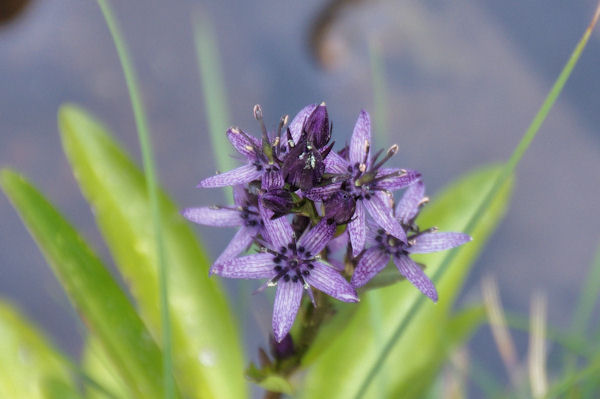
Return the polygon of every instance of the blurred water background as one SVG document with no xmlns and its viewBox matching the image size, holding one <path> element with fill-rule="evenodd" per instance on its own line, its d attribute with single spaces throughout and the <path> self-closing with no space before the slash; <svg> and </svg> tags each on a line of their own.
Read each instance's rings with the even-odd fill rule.
<svg viewBox="0 0 600 399">
<path fill-rule="evenodd" d="M 112 2 L 140 74 L 161 180 L 182 207 L 223 202 L 222 191 L 195 189 L 196 183 L 216 170 L 193 40 L 193 20 L 210 21 L 218 44 L 229 109 L 228 122 L 258 134 L 258 126 L 252 117 L 252 105 L 262 103 L 267 122 L 274 126 L 282 114 L 293 114 L 306 104 L 326 100 L 339 148 L 349 136 L 360 108 L 374 111 L 369 45 L 379 48 L 386 78 L 386 128 L 375 132 L 380 147 L 396 143 L 401 147 L 394 165 L 421 170 L 431 195 L 460 174 L 485 163 L 505 160 L 520 138 L 589 21 L 596 2 L 489 0 L 475 3 L 467 1 L 319 1 L 285 2 L 269 0 L 247 2 L 169 1 Z M 518 169 L 516 190 L 509 213 L 472 271 L 462 297 L 463 302 L 480 298 L 479 283 L 483 274 L 496 275 L 505 307 L 527 313 L 531 292 L 537 288 L 548 293 L 550 324 L 567 327 L 577 296 L 600 239 L 600 76 L 600 33 L 596 30 L 568 85 Z M 78 0 L 32 0 L 19 16 L 0 25 L 0 167 L 14 167 L 29 176 L 81 230 L 109 264 L 110 258 L 61 149 L 56 120 L 57 107 L 65 101 L 79 102 L 100 117 L 139 160 L 139 152 L 132 113 L 120 65 L 106 25 L 95 2 Z M 81 350 L 83 328 L 43 258 L 5 197 L 0 195 L 0 295 L 15 302 L 25 313 L 40 324 L 60 347 L 77 357 Z M 250 305 L 254 308 L 244 326 L 252 356 L 269 326 L 270 305 L 265 297 L 253 296 Z M 470 345 L 472 351 L 503 375 L 488 328 L 482 328 Z M 213 256 L 218 254 L 234 231 L 197 227 L 197 231 Z M 327 7 L 340 3 L 324 26 L 317 23 Z M 525 354 L 526 338 L 517 334 L 518 349 Z"/>
</svg>

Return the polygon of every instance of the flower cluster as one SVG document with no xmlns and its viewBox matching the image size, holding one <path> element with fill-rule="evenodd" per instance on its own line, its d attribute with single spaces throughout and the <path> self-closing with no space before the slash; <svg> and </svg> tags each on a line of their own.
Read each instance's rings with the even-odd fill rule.
<svg viewBox="0 0 600 399">
<path fill-rule="evenodd" d="M 410 254 L 433 252 L 452 248 L 472 240 L 467 234 L 437 232 L 435 228 L 420 230 L 415 221 L 421 208 L 427 201 L 420 173 L 414 170 L 384 167 L 385 163 L 398 152 L 398 145 L 372 155 L 370 118 L 366 110 L 360 113 L 349 144 L 339 151 L 333 151 L 331 140 L 332 128 L 325 103 L 307 105 L 288 124 L 288 116 L 282 117 L 276 130 L 270 133 L 264 124 L 261 106 L 254 106 L 254 115 L 261 127 L 262 135 L 259 139 L 236 127 L 227 130 L 227 136 L 232 145 L 247 161 L 242 167 L 201 180 L 199 188 L 233 186 L 234 205 L 184 209 L 183 216 L 196 223 L 218 227 L 240 226 L 235 236 L 211 267 L 210 273 L 230 278 L 267 280 L 258 290 L 271 286 L 277 286 L 272 323 L 275 338 L 278 343 L 285 338 L 292 326 L 305 291 L 316 307 L 313 288 L 343 302 L 358 302 L 357 289 L 363 286 L 389 263 L 390 257 L 402 276 L 435 302 L 438 297 L 435 287 L 419 265 L 410 259 Z M 393 192 L 407 189 L 394 207 Z M 257 246 L 258 253 L 242 256 L 253 244 Z M 333 255 L 342 252 L 343 259 Z"/>
</svg>

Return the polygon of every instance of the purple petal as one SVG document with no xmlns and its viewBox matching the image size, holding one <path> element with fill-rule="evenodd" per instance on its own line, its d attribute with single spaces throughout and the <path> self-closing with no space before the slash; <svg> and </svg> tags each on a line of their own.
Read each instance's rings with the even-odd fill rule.
<svg viewBox="0 0 600 399">
<path fill-rule="evenodd" d="M 219 264 L 234 258 L 247 249 L 252 243 L 254 237 L 258 229 L 243 226 L 243 227 L 238 230 L 228 245 L 215 262 L 215 264 Z M 211 270 L 210 275 L 214 272 Z"/>
<path fill-rule="evenodd" d="M 328 263 L 335 269 L 340 272 L 343 272 L 345 269 L 345 263 L 337 259 L 331 258 L 329 260 L 328 258 Z"/>
<path fill-rule="evenodd" d="M 301 302 L 303 289 L 303 285 L 299 283 L 279 281 L 277 287 L 274 305 L 272 324 L 275 340 L 280 343 L 290 330 L 293 324 Z"/>
<path fill-rule="evenodd" d="M 349 153 L 350 164 L 361 163 L 365 162 L 365 155 L 370 153 L 371 131 L 369 114 L 365 111 L 361 110 L 353 131 L 350 144 Z M 370 162 L 370 155 L 366 156 L 367 168 Z"/>
<path fill-rule="evenodd" d="M 240 153 L 246 157 L 251 162 L 256 160 L 257 158 L 255 151 L 256 148 L 260 148 L 259 142 L 253 137 L 249 136 L 242 132 L 238 127 L 232 127 L 227 130 L 226 134 L 233 147 Z"/>
<path fill-rule="evenodd" d="M 319 223 L 305 233 L 298 241 L 298 245 L 303 247 L 313 255 L 319 254 L 327 245 L 335 233 L 336 227 L 335 223 L 328 224 L 324 217 Z"/>
<path fill-rule="evenodd" d="M 245 206 L 248 201 L 248 193 L 245 188 L 245 185 L 235 185 L 233 188 L 233 194 L 234 204 L 237 206 Z"/>
<path fill-rule="evenodd" d="M 414 239 L 414 244 L 411 244 L 407 251 L 413 253 L 428 253 L 441 251 L 453 248 L 461 245 L 472 240 L 472 238 L 468 235 L 463 233 L 445 232 L 441 232 L 437 233 L 426 233 Z"/>
<path fill-rule="evenodd" d="M 262 201 L 259 201 L 259 209 L 261 217 L 264 223 L 264 232 L 266 235 L 269 242 L 273 245 L 273 249 L 278 250 L 282 247 L 286 247 L 292 242 L 293 230 L 288 220 L 284 217 L 280 217 L 276 219 L 271 219 L 274 213 L 269 209 L 263 206 Z"/>
<path fill-rule="evenodd" d="M 325 172 L 330 173 L 340 174 L 344 174 L 349 173 L 347 169 L 349 165 L 348 161 L 347 161 L 341 156 L 337 152 L 331 151 L 327 156 L 324 161 L 325 165 Z"/>
<path fill-rule="evenodd" d="M 197 207 L 193 208 L 188 208 L 183 210 L 182 215 L 187 219 L 195 223 L 211 226 L 222 227 L 240 226 L 243 221 L 240 216 L 240 212 L 236 209 L 201 207 Z"/>
<path fill-rule="evenodd" d="M 365 207 L 371 216 L 378 225 L 385 229 L 388 233 L 406 243 L 406 234 L 400 223 L 394 218 L 392 207 L 385 203 L 382 197 L 385 198 L 386 194 L 381 193 L 377 193 L 368 200 L 364 199 L 362 201 Z"/>
<path fill-rule="evenodd" d="M 401 223 L 407 224 L 416 216 L 419 210 L 419 206 L 425 195 L 425 184 L 421 181 L 419 181 L 407 188 L 399 202 L 397 203 L 395 213 L 396 213 L 396 217 Z"/>
<path fill-rule="evenodd" d="M 402 255 L 398 257 L 393 257 L 394 262 L 401 274 L 423 293 L 436 303 L 438 299 L 438 295 L 435 287 L 432 281 L 430 280 L 419 266 L 407 256 Z"/>
<path fill-rule="evenodd" d="M 284 181 L 279 170 L 271 170 L 266 172 L 262 175 L 262 179 L 261 188 L 264 190 L 269 190 L 282 188 L 284 185 Z"/>
<path fill-rule="evenodd" d="M 328 246 L 329 251 L 333 253 L 346 248 L 349 238 L 347 231 L 346 231 L 334 238 L 333 238 L 329 241 Z"/>
<path fill-rule="evenodd" d="M 378 188 L 381 188 L 392 191 L 400 189 L 407 187 L 416 182 L 421 178 L 421 174 L 419 172 L 412 170 L 406 170 L 406 172 L 401 174 L 397 176 L 392 176 L 379 181 L 376 183 Z M 384 176 L 395 172 L 399 172 L 399 169 L 394 169 L 386 168 L 379 170 L 376 177 Z"/>
<path fill-rule="evenodd" d="M 321 262 L 314 262 L 314 269 L 310 270 L 310 274 L 304 278 L 308 284 L 329 295 L 343 302 L 358 302 L 358 297 L 354 288 L 343 278 L 339 272 Z"/>
<path fill-rule="evenodd" d="M 372 278 L 382 270 L 385 268 L 389 260 L 390 256 L 380 249 L 376 247 L 371 247 L 361 257 L 357 265 L 351 280 L 352 286 L 356 288 L 363 286 Z"/>
<path fill-rule="evenodd" d="M 363 205 L 363 201 L 357 201 L 355 210 L 354 219 L 347 225 L 350 237 L 352 248 L 353 256 L 357 256 L 363 249 L 365 244 L 366 234 L 365 211 Z"/>
<path fill-rule="evenodd" d="M 231 186 L 239 184 L 244 184 L 260 178 L 263 172 L 256 170 L 255 166 L 251 164 L 248 164 L 237 168 L 202 180 L 197 187 L 208 188 Z"/>
<path fill-rule="evenodd" d="M 307 191 L 303 192 L 303 196 L 313 201 L 323 201 L 334 193 L 340 190 L 341 182 L 339 183 L 333 183 L 325 186 L 319 187 L 314 187 Z"/>
<path fill-rule="evenodd" d="M 314 111 L 318 104 L 311 104 L 306 106 L 294 117 L 289 125 L 289 127 L 294 143 L 298 143 L 302 132 L 302 128 L 305 121 L 308 117 Z"/>
<path fill-rule="evenodd" d="M 218 275 L 229 278 L 252 279 L 272 278 L 276 273 L 274 270 L 273 255 L 261 253 L 262 254 L 254 254 L 242 257 L 230 259 L 222 263 L 216 263 L 211 267 L 211 272 Z"/>
</svg>

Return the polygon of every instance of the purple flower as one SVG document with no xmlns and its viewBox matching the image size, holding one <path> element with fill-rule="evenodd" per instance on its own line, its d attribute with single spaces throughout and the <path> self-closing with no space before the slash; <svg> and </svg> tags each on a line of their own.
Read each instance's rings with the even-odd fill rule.
<svg viewBox="0 0 600 399">
<path fill-rule="evenodd" d="M 271 139 L 263 122 L 262 108 L 257 104 L 254 108 L 254 115 L 260 125 L 262 132 L 261 140 L 247 134 L 237 127 L 232 127 L 227 130 L 226 134 L 233 147 L 246 158 L 247 164 L 229 171 L 204 179 L 199 183 L 198 187 L 211 188 L 237 185 L 249 183 L 255 180 L 261 180 L 263 188 L 269 189 L 269 181 L 273 179 L 280 179 L 283 186 L 283 180 L 277 177 L 280 173 L 281 158 L 288 149 L 288 142 L 281 143 L 281 133 L 288 120 L 287 114 L 281 118 L 275 137 Z M 306 106 L 294 119 L 288 129 L 288 134 L 300 136 L 298 122 L 298 118 L 306 119 Z M 292 139 L 291 144 L 295 143 Z"/>
<path fill-rule="evenodd" d="M 186 219 L 199 224 L 220 227 L 229 227 L 240 226 L 240 228 L 223 252 L 216 260 L 214 264 L 231 259 L 238 255 L 249 247 L 256 236 L 262 233 L 263 229 L 263 223 L 258 210 L 257 197 L 248 193 L 243 186 L 237 185 L 233 190 L 235 207 L 197 207 L 185 209 L 182 214 Z M 212 266 L 210 271 L 211 275 L 214 271 Z"/>
<path fill-rule="evenodd" d="M 324 219 L 312 228 L 304 233 L 300 239 L 296 239 L 289 221 L 284 217 L 272 220 L 272 212 L 259 204 L 261 217 L 264 222 L 263 239 L 263 252 L 216 263 L 213 267 L 213 272 L 224 277 L 248 279 L 269 279 L 262 288 L 269 286 L 277 286 L 273 313 L 272 326 L 276 341 L 281 342 L 291 328 L 299 308 L 303 292 L 306 290 L 314 303 L 311 286 L 339 300 L 346 302 L 357 302 L 358 298 L 354 288 L 335 270 L 321 260 L 318 254 L 323 250 L 334 234 L 336 225 Z"/>
<path fill-rule="evenodd" d="M 396 190 L 407 187 L 420 179 L 420 173 L 412 170 L 389 168 L 382 168 L 383 164 L 399 150 L 397 145 L 392 146 L 382 159 L 378 161 L 381 151 L 372 159 L 370 151 L 371 131 L 369 114 L 363 110 L 358 117 L 347 153 L 348 160 L 334 152 L 330 152 L 324 161 L 327 173 L 338 174 L 332 180 L 331 184 L 313 188 L 305 192 L 305 196 L 313 200 L 326 200 L 333 194 L 341 190 L 347 192 L 356 201 L 356 206 L 354 216 L 348 224 L 348 228 L 354 257 L 364 249 L 366 236 L 366 213 L 370 214 L 377 224 L 401 241 L 406 241 L 406 234 L 400 223 L 393 216 L 390 192 Z"/>
<path fill-rule="evenodd" d="M 422 270 L 408 255 L 415 253 L 427 253 L 445 250 L 456 247 L 472 240 L 470 236 L 462 233 L 444 232 L 439 232 L 435 229 L 419 231 L 414 221 L 421 207 L 428 199 L 424 195 L 425 188 L 423 183 L 420 181 L 408 188 L 396 208 L 396 219 L 407 231 L 407 242 L 402 241 L 385 230 L 370 224 L 368 230 L 368 241 L 372 246 L 365 251 L 360 258 L 351 280 L 351 284 L 357 288 L 364 285 L 385 267 L 391 257 L 400 273 L 423 293 L 435 302 L 439 298 L 433 283 Z"/>
</svg>

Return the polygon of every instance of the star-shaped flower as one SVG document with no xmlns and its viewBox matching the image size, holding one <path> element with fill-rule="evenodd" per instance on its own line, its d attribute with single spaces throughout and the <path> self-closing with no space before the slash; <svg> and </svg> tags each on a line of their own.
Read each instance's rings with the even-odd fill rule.
<svg viewBox="0 0 600 399">
<path fill-rule="evenodd" d="M 325 172 L 338 175 L 332 179 L 332 183 L 319 187 L 315 187 L 305 193 L 305 196 L 313 200 L 326 201 L 331 196 L 340 190 L 349 194 L 356 201 L 354 216 L 348 224 L 348 228 L 352 245 L 353 255 L 356 256 L 364 249 L 366 236 L 366 213 L 370 214 L 375 222 L 399 240 L 406 242 L 406 234 L 400 223 L 393 216 L 393 209 L 390 205 L 390 197 L 389 192 L 407 187 L 420 179 L 420 173 L 410 170 L 391 168 L 382 168 L 383 164 L 399 150 L 397 145 L 392 146 L 382 159 L 378 161 L 381 151 L 372 159 L 370 150 L 371 146 L 371 128 L 369 114 L 363 110 L 358 117 L 347 153 L 348 160 L 334 152 L 330 152 L 325 160 Z"/>
<path fill-rule="evenodd" d="M 423 182 L 419 181 L 407 189 L 404 195 L 397 205 L 395 214 L 398 221 L 407 232 L 407 241 L 403 242 L 383 229 L 370 224 L 368 230 L 368 242 L 371 246 L 361 255 L 351 280 L 351 284 L 357 288 L 364 285 L 379 272 L 384 269 L 391 257 L 400 273 L 423 293 L 435 302 L 439 298 L 433 283 L 424 272 L 409 256 L 411 254 L 436 252 L 453 248 L 473 240 L 468 234 L 449 232 L 437 232 L 436 228 L 420 232 L 414 222 L 421 206 L 428 200 L 424 195 L 425 187 Z"/>
<path fill-rule="evenodd" d="M 300 305 L 303 291 L 307 291 L 313 301 L 311 286 L 341 301 L 348 302 L 357 302 L 358 298 L 354 288 L 332 267 L 320 259 L 319 254 L 333 237 L 336 227 L 335 223 L 330 223 L 324 218 L 316 225 L 304 233 L 297 241 L 291 226 L 286 217 L 272 219 L 272 212 L 259 204 L 260 212 L 264 225 L 263 253 L 245 256 L 218 263 L 213 266 L 213 272 L 224 277 L 248 279 L 268 279 L 266 286 L 277 286 L 273 313 L 272 326 L 276 341 L 280 342 L 291 329 Z"/>
</svg>

